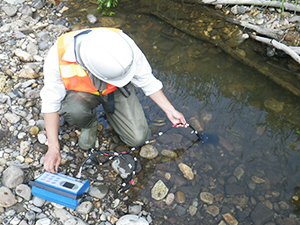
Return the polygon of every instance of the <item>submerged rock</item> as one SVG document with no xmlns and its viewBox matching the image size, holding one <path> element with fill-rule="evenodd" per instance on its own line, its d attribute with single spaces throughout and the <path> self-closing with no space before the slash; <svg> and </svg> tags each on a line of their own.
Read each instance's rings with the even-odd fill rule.
<svg viewBox="0 0 300 225">
<path fill-rule="evenodd" d="M 158 152 L 156 148 L 154 146 L 150 145 L 145 145 L 141 148 L 140 155 L 142 157 L 148 159 L 153 159 L 157 157 L 158 156 Z"/>
<path fill-rule="evenodd" d="M 156 200 L 158 200 L 158 201 L 163 199 L 168 194 L 169 190 L 166 186 L 162 180 L 158 180 L 152 189 L 151 192 L 151 197 Z"/>
<path fill-rule="evenodd" d="M 204 202 L 208 204 L 212 204 L 214 200 L 214 197 L 211 193 L 207 192 L 201 192 L 200 195 L 200 199 Z"/>
<path fill-rule="evenodd" d="M 229 213 L 225 213 L 227 214 L 222 215 L 225 221 L 230 225 L 238 225 L 238 221 Z"/>
<path fill-rule="evenodd" d="M 190 180 L 193 180 L 194 178 L 194 174 L 191 168 L 185 164 L 184 163 L 180 163 L 178 166 L 183 174 L 185 175 L 183 176 Z"/>
<path fill-rule="evenodd" d="M 284 102 L 280 102 L 273 98 L 270 98 L 266 100 L 265 99 L 264 106 L 267 108 L 277 113 L 279 113 L 283 111 L 285 103 Z"/>
</svg>

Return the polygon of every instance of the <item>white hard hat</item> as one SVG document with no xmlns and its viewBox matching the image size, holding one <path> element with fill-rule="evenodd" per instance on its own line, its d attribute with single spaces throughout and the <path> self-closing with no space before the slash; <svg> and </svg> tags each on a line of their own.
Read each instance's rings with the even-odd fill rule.
<svg viewBox="0 0 300 225">
<path fill-rule="evenodd" d="M 94 30 L 83 37 L 79 51 L 80 58 L 83 64 L 94 76 L 107 83 L 120 87 L 124 86 L 130 82 L 134 75 L 135 67 L 134 62 L 133 64 L 134 56 L 133 51 L 130 45 L 125 38 L 122 37 L 120 33 L 107 29 L 102 29 L 98 30 Z"/>
</svg>

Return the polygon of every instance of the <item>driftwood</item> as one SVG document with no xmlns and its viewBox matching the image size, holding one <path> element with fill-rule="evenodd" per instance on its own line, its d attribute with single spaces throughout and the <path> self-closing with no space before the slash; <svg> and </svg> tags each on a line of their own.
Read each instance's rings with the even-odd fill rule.
<svg viewBox="0 0 300 225">
<path fill-rule="evenodd" d="M 298 8 L 297 6 L 299 5 L 295 5 L 291 3 L 286 2 L 282 3 L 281 1 L 277 1 L 269 0 L 271 1 L 265 0 L 202 0 L 200 2 L 205 3 L 203 4 L 222 5 L 227 5 L 229 4 L 234 5 L 238 4 L 239 5 L 251 5 L 262 6 L 275 7 L 279 8 L 284 7 L 284 10 L 291 11 L 295 11 L 300 12 L 300 5 Z"/>
<path fill-rule="evenodd" d="M 273 38 L 279 40 L 284 36 L 285 32 L 280 29 L 274 29 L 260 26 L 251 24 L 249 23 L 244 22 L 239 20 L 233 19 L 232 22 L 241 26 L 245 28 L 247 28 L 253 30 L 258 33 L 265 36 Z"/>
<path fill-rule="evenodd" d="M 300 58 L 298 54 L 293 50 L 289 47 L 279 42 L 274 39 L 271 39 L 254 35 L 250 35 L 251 37 L 252 38 L 257 41 L 262 42 L 262 43 L 270 45 L 276 48 L 277 49 L 284 51 L 287 54 L 291 56 L 294 60 L 300 64 Z"/>
<path fill-rule="evenodd" d="M 293 50 L 295 52 L 300 55 L 300 47 L 294 46 L 289 46 L 289 48 Z"/>
</svg>

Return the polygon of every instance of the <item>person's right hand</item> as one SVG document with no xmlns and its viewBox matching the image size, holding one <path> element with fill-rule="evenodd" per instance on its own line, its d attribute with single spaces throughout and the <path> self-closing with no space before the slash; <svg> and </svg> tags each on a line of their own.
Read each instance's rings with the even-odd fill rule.
<svg viewBox="0 0 300 225">
<path fill-rule="evenodd" d="M 61 154 L 59 148 L 58 150 L 54 148 L 49 148 L 45 156 L 44 161 L 44 169 L 49 172 L 54 173 L 56 173 L 58 170 L 59 166 L 61 162 Z"/>
</svg>

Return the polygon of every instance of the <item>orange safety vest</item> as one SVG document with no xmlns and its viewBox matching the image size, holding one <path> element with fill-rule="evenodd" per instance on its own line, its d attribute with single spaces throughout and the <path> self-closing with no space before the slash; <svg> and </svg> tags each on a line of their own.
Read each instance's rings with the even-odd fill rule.
<svg viewBox="0 0 300 225">
<path fill-rule="evenodd" d="M 75 31 L 69 32 L 58 37 L 58 48 L 59 68 L 61 77 L 63 82 L 66 89 L 81 92 L 85 92 L 94 94 L 99 95 L 106 95 L 113 92 L 113 91 L 118 90 L 116 86 L 106 83 L 107 85 L 105 89 L 100 93 L 97 89 L 92 83 L 91 79 L 90 79 L 88 74 L 78 63 L 74 62 L 69 62 L 62 59 L 68 47 L 72 42 L 76 34 L 84 30 Z M 114 31 L 120 33 L 120 30 L 116 28 L 91 28 L 92 30 L 103 29 L 109 29 Z"/>
</svg>

